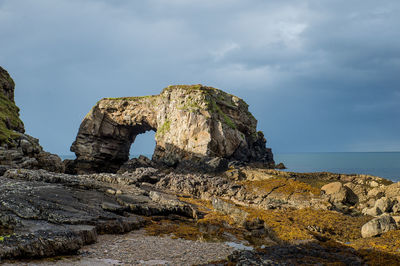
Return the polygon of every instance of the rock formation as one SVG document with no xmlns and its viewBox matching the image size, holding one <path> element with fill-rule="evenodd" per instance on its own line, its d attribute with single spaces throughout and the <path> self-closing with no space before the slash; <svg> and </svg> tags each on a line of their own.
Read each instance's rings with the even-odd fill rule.
<svg viewBox="0 0 400 266">
<path fill-rule="evenodd" d="M 260 162 L 266 165 L 274 165 L 272 151 L 265 147 L 266 141 L 262 132 L 256 130 L 257 121 L 248 110 L 248 105 L 241 99 L 217 89 L 200 85 L 179 85 L 166 87 L 159 95 L 139 97 L 111 98 L 105 98 L 98 102 L 84 118 L 75 141 L 70 148 L 77 156 L 74 167 L 80 172 L 115 172 L 129 157 L 129 150 L 137 135 L 153 129 L 156 133 L 156 146 L 153 156 L 153 160 L 170 166 L 175 166 L 183 161 L 196 162 L 207 162 L 214 160 L 211 164 L 216 164 L 215 158 L 226 161 Z"/>
<path fill-rule="evenodd" d="M 64 172 L 64 167 L 60 158 L 56 155 L 43 151 L 43 148 L 39 144 L 38 140 L 24 133 L 25 131 L 23 122 L 19 119 L 19 108 L 15 105 L 14 98 L 14 89 L 15 85 L 13 80 L 10 76 L 7 71 L 0 67 L 0 174 L 4 173 L 5 169 L 10 168 L 22 168 L 37 169 L 41 168 L 57 172 Z"/>
</svg>

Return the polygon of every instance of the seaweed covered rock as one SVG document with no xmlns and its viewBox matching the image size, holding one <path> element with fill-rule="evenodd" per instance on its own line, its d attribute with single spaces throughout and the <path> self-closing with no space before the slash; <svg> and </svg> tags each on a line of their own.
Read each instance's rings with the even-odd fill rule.
<svg viewBox="0 0 400 266">
<path fill-rule="evenodd" d="M 56 155 L 43 151 L 43 149 L 40 145 L 38 139 L 32 137 L 23 133 L 25 132 L 24 125 L 19 116 L 19 110 L 14 101 L 14 89 L 15 85 L 13 80 L 7 71 L 0 66 L 0 164 L 3 169 L 10 168 L 18 168 L 39 169 L 41 168 L 57 172 L 64 172 L 64 167 L 60 158 Z"/>
<path fill-rule="evenodd" d="M 231 161 L 256 162 L 272 166 L 274 162 L 271 150 L 265 147 L 266 142 L 263 133 L 257 130 L 257 121 L 249 111 L 248 106 L 243 100 L 235 96 L 214 88 L 201 85 L 177 85 L 167 87 L 158 95 L 140 97 L 106 98 L 98 102 L 84 118 L 75 141 L 70 148 L 76 155 L 75 168 L 77 172 L 116 172 L 129 157 L 129 150 L 137 135 L 151 130 L 156 132 L 156 146 L 153 156 L 153 161 L 171 166 L 176 166 L 185 161 L 196 162 L 206 167 L 216 158 Z"/>
</svg>

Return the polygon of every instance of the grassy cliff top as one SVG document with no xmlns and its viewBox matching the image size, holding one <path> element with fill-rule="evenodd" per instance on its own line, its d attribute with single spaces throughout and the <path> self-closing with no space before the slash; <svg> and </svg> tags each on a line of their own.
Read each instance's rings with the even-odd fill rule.
<svg viewBox="0 0 400 266">
<path fill-rule="evenodd" d="M 6 71 L 1 71 L 0 80 L 0 86 L 2 86 L 0 93 L 0 144 L 7 143 L 11 143 L 11 140 L 17 138 L 20 134 L 14 130 L 23 131 L 23 124 L 19 117 L 19 108 L 15 104 L 13 100 L 12 102 L 13 96 L 10 100 L 10 94 L 8 95 L 5 94 L 4 86 L 8 86 L 7 90 L 8 92 L 11 87 L 12 97 L 13 95 L 14 82 L 11 78 Z"/>
</svg>

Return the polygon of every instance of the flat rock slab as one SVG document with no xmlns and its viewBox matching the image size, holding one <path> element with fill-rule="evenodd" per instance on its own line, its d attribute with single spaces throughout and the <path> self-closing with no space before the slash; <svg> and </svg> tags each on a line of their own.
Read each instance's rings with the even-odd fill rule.
<svg viewBox="0 0 400 266">
<path fill-rule="evenodd" d="M 135 214 L 156 215 L 164 215 L 174 214 L 192 216 L 196 213 L 188 204 L 180 202 L 176 197 L 152 191 L 141 189 L 135 185 L 135 178 L 119 175 L 104 175 L 76 176 L 53 173 L 42 170 L 10 169 L 0 179 L 0 259 L 47 257 L 51 256 L 74 253 L 79 250 L 82 246 L 96 242 L 98 234 L 122 234 L 141 227 L 145 224 L 145 219 Z M 153 200 L 150 194 L 159 196 Z"/>
<path fill-rule="evenodd" d="M 74 189 L 58 184 L 51 184 L 43 182 L 16 180 L 0 177 L 0 223 L 3 228 L 7 228 L 12 232 L 0 238 L 0 259 L 34 257 L 42 257 L 75 252 L 84 245 L 95 242 L 97 238 L 97 233 L 122 233 L 139 228 L 144 224 L 144 219 L 134 215 L 124 216 L 105 210 L 101 204 L 118 204 L 113 198 L 100 192 L 81 189 Z"/>
</svg>

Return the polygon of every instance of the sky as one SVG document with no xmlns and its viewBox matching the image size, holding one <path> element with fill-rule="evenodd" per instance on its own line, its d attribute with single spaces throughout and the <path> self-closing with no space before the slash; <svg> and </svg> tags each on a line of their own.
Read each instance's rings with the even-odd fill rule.
<svg viewBox="0 0 400 266">
<path fill-rule="evenodd" d="M 139 96 L 159 93 L 164 87 L 174 84 L 201 84 L 218 88 L 243 98 L 250 106 L 250 110 L 258 120 L 258 129 L 263 131 L 268 141 L 267 145 L 276 153 L 300 152 L 379 151 L 400 151 L 400 1 L 396 0 L 313 0 L 291 1 L 243 0 L 113 0 L 0 0 L 0 65 L 9 71 L 16 84 L 15 98 L 28 134 L 38 138 L 45 150 L 62 155 L 70 154 L 69 148 L 74 140 L 83 117 L 99 99 L 106 97 Z M 154 134 L 142 134 L 133 145 L 134 153 L 151 153 L 154 146 Z"/>
</svg>

